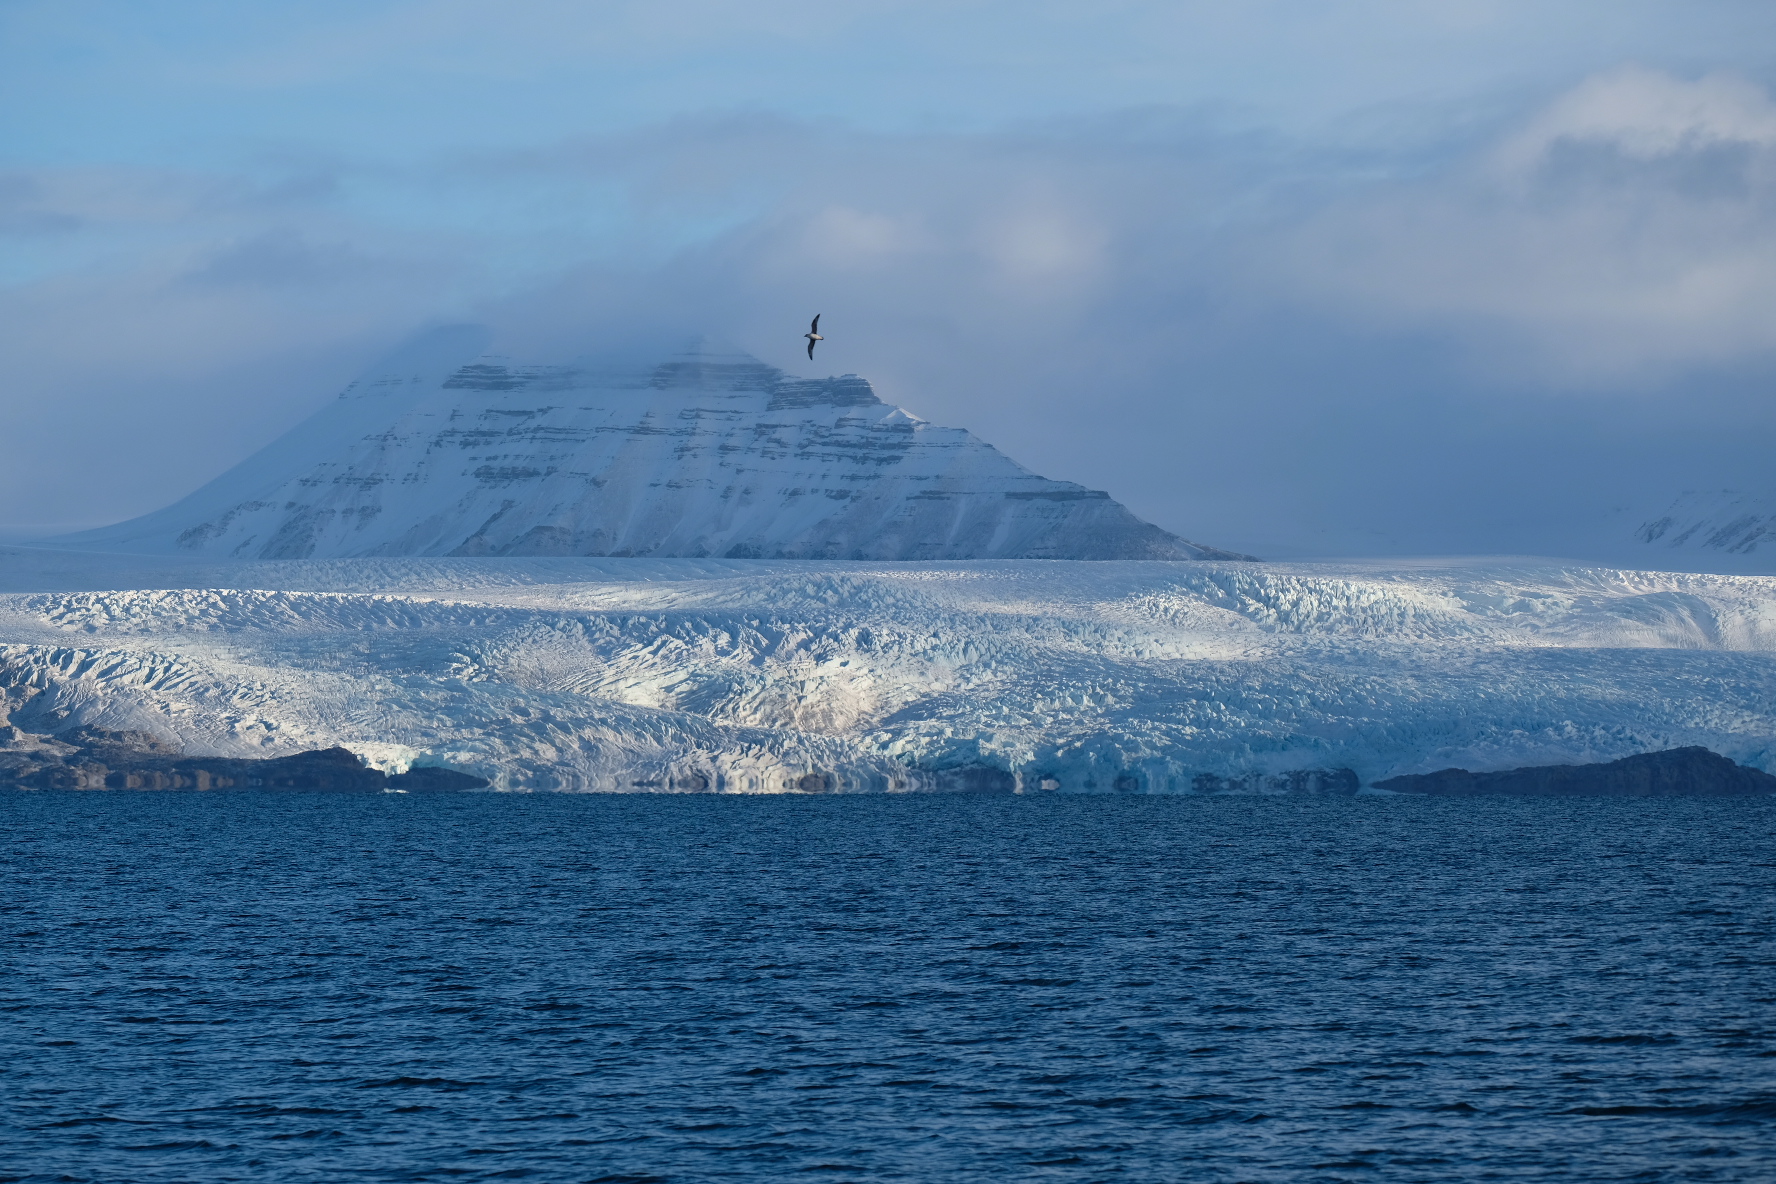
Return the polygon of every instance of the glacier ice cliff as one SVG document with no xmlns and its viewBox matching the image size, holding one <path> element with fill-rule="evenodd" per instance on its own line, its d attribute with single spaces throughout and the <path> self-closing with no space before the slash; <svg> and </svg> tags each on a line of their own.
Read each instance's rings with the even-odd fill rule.
<svg viewBox="0 0 1776 1184">
<path fill-rule="evenodd" d="M 397 355 L 281 440 L 171 507 L 138 519 L 63 539 L 65 545 L 98 549 L 272 559 L 398 556 L 614 556 L 904 560 L 985 559 L 1247 559 L 1191 542 L 1142 521 L 1105 493 L 1035 475 L 964 430 L 937 426 L 881 401 L 861 377 L 796 379 L 743 353 L 701 343 L 650 366 L 601 361 L 541 367 L 477 352 L 482 339 L 461 330 L 441 333 Z"/>
</svg>

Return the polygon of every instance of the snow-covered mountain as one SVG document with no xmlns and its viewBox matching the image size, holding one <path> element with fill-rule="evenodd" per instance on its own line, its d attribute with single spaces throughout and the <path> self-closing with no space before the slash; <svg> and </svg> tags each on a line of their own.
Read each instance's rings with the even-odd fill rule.
<svg viewBox="0 0 1776 1184">
<path fill-rule="evenodd" d="M 1685 492 L 1663 511 L 1642 522 L 1635 531 L 1635 539 L 1646 547 L 1654 563 L 1670 564 L 1677 555 L 1719 562 L 1737 569 L 1769 570 L 1776 562 L 1776 491 L 1711 490 Z"/>
<path fill-rule="evenodd" d="M 1247 559 L 1187 541 L 1139 519 L 1105 493 L 1035 475 L 964 430 L 939 427 L 882 402 L 861 377 L 798 379 L 737 351 L 702 343 L 650 366 L 603 362 L 541 367 L 478 352 L 483 343 L 469 332 L 437 333 L 353 385 L 333 404 L 276 443 L 183 500 L 148 516 L 61 540 L 83 548 L 263 559 L 399 556 L 644 556 L 831 559 Z"/>
</svg>

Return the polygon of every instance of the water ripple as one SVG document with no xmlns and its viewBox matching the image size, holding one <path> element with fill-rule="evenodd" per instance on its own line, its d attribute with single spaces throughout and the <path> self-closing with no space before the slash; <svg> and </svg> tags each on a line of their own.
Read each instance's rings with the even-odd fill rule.
<svg viewBox="0 0 1776 1184">
<path fill-rule="evenodd" d="M 13 1182 L 762 1180 L 1057 1181 L 1622 1180 L 1762 1181 L 1776 1176 L 1776 865 L 1772 802 L 606 797 L 13 794 L 0 798 L 0 1103 L 0 1180 Z"/>
</svg>

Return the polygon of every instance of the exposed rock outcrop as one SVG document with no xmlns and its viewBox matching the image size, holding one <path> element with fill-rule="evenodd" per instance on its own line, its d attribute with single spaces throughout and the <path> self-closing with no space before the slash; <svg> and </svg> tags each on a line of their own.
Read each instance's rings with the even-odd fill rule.
<svg viewBox="0 0 1776 1184">
<path fill-rule="evenodd" d="M 1400 776 L 1376 783 L 1376 788 L 1397 792 L 1449 796 L 1515 795 L 1520 796 L 1701 797 L 1738 797 L 1776 794 L 1776 776 L 1744 766 L 1702 747 L 1686 747 L 1666 751 L 1640 754 L 1611 762 L 1580 765 L 1558 765 L 1479 773 L 1453 768 L 1427 774 Z"/>
</svg>

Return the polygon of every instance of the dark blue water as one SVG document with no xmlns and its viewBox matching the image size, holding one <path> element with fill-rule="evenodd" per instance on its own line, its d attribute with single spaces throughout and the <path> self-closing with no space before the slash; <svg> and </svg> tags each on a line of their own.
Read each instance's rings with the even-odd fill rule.
<svg viewBox="0 0 1776 1184">
<path fill-rule="evenodd" d="M 0 1178 L 15 1181 L 911 1180 L 915 1181 L 1776 1180 L 1776 803 L 1556 801 L 382 796 L 11 793 L 1 796 Z"/>
</svg>

